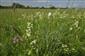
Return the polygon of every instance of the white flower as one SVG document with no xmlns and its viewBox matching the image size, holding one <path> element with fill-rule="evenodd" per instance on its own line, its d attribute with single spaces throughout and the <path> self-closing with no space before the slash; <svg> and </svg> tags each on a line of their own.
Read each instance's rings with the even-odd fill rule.
<svg viewBox="0 0 85 56">
<path fill-rule="evenodd" d="M 36 13 L 36 15 L 40 15 L 40 11 Z"/>
<path fill-rule="evenodd" d="M 31 30 L 32 26 L 34 25 L 29 22 L 27 22 L 27 26 L 26 33 L 27 37 L 30 37 L 31 35 Z"/>
<path fill-rule="evenodd" d="M 69 47 L 65 44 L 62 44 L 62 47 Z"/>
<path fill-rule="evenodd" d="M 29 29 L 32 28 L 33 24 L 32 25 L 29 21 L 27 24 L 27 28 Z"/>
<path fill-rule="evenodd" d="M 30 33 L 26 33 L 26 34 L 29 38 L 31 35 Z"/>
<path fill-rule="evenodd" d="M 79 21 L 77 21 L 73 24 L 77 27 L 78 27 Z"/>
<path fill-rule="evenodd" d="M 32 24 L 29 22 L 28 21 L 27 26 L 30 26 Z"/>
<path fill-rule="evenodd" d="M 50 11 L 48 14 L 48 17 L 52 15 L 52 13 Z"/>
<path fill-rule="evenodd" d="M 33 45 L 31 44 L 36 44 L 37 40 L 36 39 L 34 40 L 29 44 Z"/>
<path fill-rule="evenodd" d="M 30 29 L 32 27 L 28 26 L 27 25 L 27 29 Z"/>
<path fill-rule="evenodd" d="M 76 48 L 72 48 L 73 52 L 75 49 Z"/>
<path fill-rule="evenodd" d="M 73 28 L 71 26 L 69 30 L 72 30 Z"/>
<path fill-rule="evenodd" d="M 22 14 L 22 17 L 25 18 L 26 18 L 26 14 Z"/>
<path fill-rule="evenodd" d="M 26 32 L 30 32 L 27 30 L 26 28 Z"/>
<path fill-rule="evenodd" d="M 33 50 L 29 50 L 28 55 L 31 55 L 32 51 Z"/>
<path fill-rule="evenodd" d="M 65 53 L 66 52 L 69 51 L 69 48 L 64 48 Z"/>
</svg>

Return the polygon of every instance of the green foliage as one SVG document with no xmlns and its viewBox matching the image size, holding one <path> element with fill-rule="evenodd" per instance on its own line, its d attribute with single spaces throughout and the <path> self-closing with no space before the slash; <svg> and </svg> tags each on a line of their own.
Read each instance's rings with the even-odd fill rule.
<svg viewBox="0 0 85 56">
<path fill-rule="evenodd" d="M 51 9 L 37 10 L 39 9 L 35 10 L 30 9 L 28 10 L 20 9 L 16 9 L 14 13 L 11 9 L 7 10 L 9 9 L 2 9 L 4 10 L 0 10 L 1 14 L 0 12 L 0 56 L 84 56 L 85 54 L 85 43 L 84 39 L 85 41 L 84 35 L 85 37 L 85 18 L 84 20 L 85 16 L 83 15 L 85 15 L 85 11 L 82 9 L 63 9 L 49 10 Z"/>
</svg>

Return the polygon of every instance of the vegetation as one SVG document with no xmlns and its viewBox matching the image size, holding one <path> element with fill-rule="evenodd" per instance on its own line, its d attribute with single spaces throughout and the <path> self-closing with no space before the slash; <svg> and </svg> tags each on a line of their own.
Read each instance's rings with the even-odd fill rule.
<svg viewBox="0 0 85 56">
<path fill-rule="evenodd" d="M 30 5 L 26 6 L 18 3 L 14 3 L 10 6 L 4 6 L 0 5 L 0 8 L 6 8 L 4 9 L 11 8 L 17 8 L 30 9 L 47 9 L 47 7 L 41 6 L 43 7 L 38 7 L 28 6 Z M 48 9 L 56 9 L 56 7 L 54 6 L 49 6 Z"/>
<path fill-rule="evenodd" d="M 57 9 L 53 10 L 49 9 L 16 9 L 15 12 L 11 9 L 0 9 L 0 56 L 85 56 L 85 9 Z"/>
</svg>

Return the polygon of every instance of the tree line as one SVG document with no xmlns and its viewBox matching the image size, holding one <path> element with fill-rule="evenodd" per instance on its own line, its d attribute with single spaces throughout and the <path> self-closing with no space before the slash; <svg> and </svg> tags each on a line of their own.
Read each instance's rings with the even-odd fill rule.
<svg viewBox="0 0 85 56">
<path fill-rule="evenodd" d="M 47 8 L 43 6 L 41 7 L 33 7 L 28 5 L 28 6 L 23 5 L 18 3 L 14 3 L 10 6 L 4 6 L 0 5 L 0 8 L 21 8 L 25 9 L 23 8 L 28 9 L 46 9 L 44 8 L 48 9 Z M 49 6 L 48 8 L 53 9 L 57 8 L 54 6 Z"/>
</svg>

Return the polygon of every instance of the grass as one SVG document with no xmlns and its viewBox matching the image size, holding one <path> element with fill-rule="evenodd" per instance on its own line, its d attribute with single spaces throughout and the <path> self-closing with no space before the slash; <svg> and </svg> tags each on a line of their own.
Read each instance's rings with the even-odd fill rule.
<svg viewBox="0 0 85 56">
<path fill-rule="evenodd" d="M 85 9 L 16 9 L 15 13 L 12 9 L 0 9 L 0 56 L 84 56 L 85 54 Z"/>
</svg>

